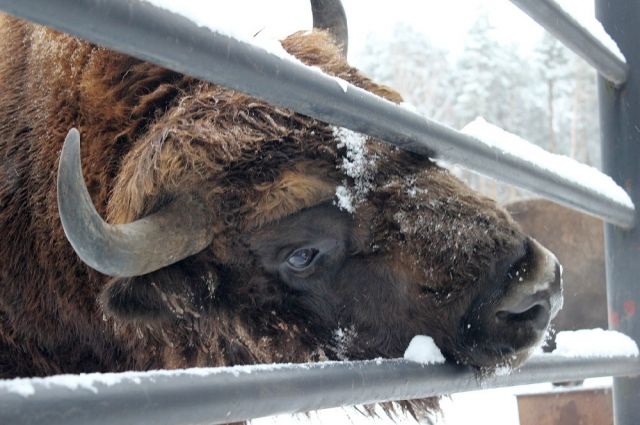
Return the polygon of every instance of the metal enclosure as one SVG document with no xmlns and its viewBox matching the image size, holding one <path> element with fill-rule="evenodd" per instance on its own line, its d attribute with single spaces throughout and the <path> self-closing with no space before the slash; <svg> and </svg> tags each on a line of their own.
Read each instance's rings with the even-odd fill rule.
<svg viewBox="0 0 640 425">
<path fill-rule="evenodd" d="M 627 59 L 630 69 L 627 82 L 618 89 L 600 77 L 599 86 L 603 168 L 618 184 L 624 187 L 635 203 L 640 199 L 640 27 L 640 2 L 633 0 L 624 1 L 596 0 L 596 14 L 609 34 L 614 38 Z M 640 226 L 628 231 L 606 223 L 605 230 L 605 242 L 607 289 L 610 328 L 619 330 L 640 342 L 640 317 L 637 311 L 637 306 L 640 299 Z M 616 425 L 640 425 L 640 378 L 614 378 L 614 416 Z"/>
<path fill-rule="evenodd" d="M 633 208 L 548 171 L 532 168 L 525 159 L 477 144 L 476 139 L 418 115 L 330 77 L 286 61 L 249 44 L 195 25 L 192 21 L 137 0 L 0 0 L 0 9 L 105 46 L 214 83 L 225 85 L 331 123 L 378 137 L 405 149 L 442 157 L 510 183 L 517 184 L 565 204 L 603 218 L 612 224 L 606 226 L 608 295 L 611 326 L 640 341 L 640 325 L 636 310 L 640 295 L 640 229 L 632 227 L 638 212 Z M 619 356 L 605 359 L 569 359 L 558 356 L 540 356 L 512 374 L 480 382 L 471 371 L 452 365 L 420 366 L 401 360 L 280 366 L 272 368 L 257 367 L 247 374 L 224 367 L 208 375 L 186 376 L 180 374 L 120 379 L 117 384 L 74 390 L 47 379 L 28 383 L 35 392 L 27 397 L 7 390 L 0 380 L 0 423 L 68 424 L 77 423 L 148 423 L 179 424 L 187 420 L 191 423 L 219 423 L 272 414 L 352 404 L 430 396 L 443 393 L 491 387 L 596 376 L 640 375 L 640 359 Z M 635 203 L 640 199 L 640 32 L 640 0 L 597 0 L 598 15 L 626 55 L 628 66 L 614 59 L 607 49 L 560 12 L 553 0 L 512 0 L 572 47 L 577 49 L 614 83 L 599 79 L 604 168 L 631 196 Z M 614 388 L 614 408 L 617 425 L 640 425 L 640 378 L 616 378 Z"/>
<path fill-rule="evenodd" d="M 628 65 L 609 50 L 600 40 L 590 33 L 585 31 L 577 21 L 571 16 L 554 0 L 510 0 L 529 15 L 559 40 L 590 64 L 605 78 L 617 85 L 623 84 L 628 77 Z"/>
</svg>

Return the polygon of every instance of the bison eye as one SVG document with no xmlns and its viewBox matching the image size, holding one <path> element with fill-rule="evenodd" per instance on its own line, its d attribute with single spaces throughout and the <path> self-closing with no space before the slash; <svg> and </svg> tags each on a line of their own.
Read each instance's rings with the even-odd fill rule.
<svg viewBox="0 0 640 425">
<path fill-rule="evenodd" d="M 318 249 L 306 248 L 295 250 L 287 259 L 287 263 L 292 267 L 296 269 L 303 269 L 309 266 L 318 253 Z"/>
</svg>

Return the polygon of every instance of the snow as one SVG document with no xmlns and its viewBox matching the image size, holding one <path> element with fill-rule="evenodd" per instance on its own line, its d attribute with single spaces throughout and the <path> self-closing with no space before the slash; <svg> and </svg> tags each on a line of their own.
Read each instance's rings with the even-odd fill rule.
<svg viewBox="0 0 640 425">
<path fill-rule="evenodd" d="M 348 88 L 350 83 L 343 79 L 339 77 L 335 77 L 335 75 L 333 78 L 336 82 L 342 89 L 344 93 L 347 93 Z"/>
<path fill-rule="evenodd" d="M 339 328 L 333 331 L 332 346 L 333 350 L 334 349 L 336 357 L 341 360 L 348 360 L 347 353 L 353 342 L 353 341 L 357 336 L 357 332 L 353 326 L 348 328 Z M 376 364 L 380 364 L 381 359 L 375 359 Z"/>
<path fill-rule="evenodd" d="M 202 2 L 166 0 L 143 0 L 156 6 L 182 16 L 190 20 L 200 27 L 208 28 L 215 32 L 235 39 L 250 44 L 257 46 L 279 57 L 301 63 L 296 59 L 287 53 L 282 47 L 278 40 L 261 31 L 257 33 L 250 39 L 242 26 L 238 29 L 238 20 L 229 20 L 227 15 L 208 10 L 208 7 L 203 7 Z"/>
<path fill-rule="evenodd" d="M 331 79 L 346 93 L 350 84 L 341 78 L 325 74 L 318 66 L 308 66 L 295 57 L 289 54 L 282 46 L 279 40 L 290 34 L 261 26 L 257 32 L 250 24 L 242 23 L 247 12 L 242 9 L 242 5 L 235 5 L 228 3 L 220 4 L 216 2 L 206 5 L 199 1 L 153 0 L 142 0 L 156 6 L 189 19 L 197 25 L 209 29 L 214 32 L 260 48 L 271 54 L 288 61 L 304 67 L 309 70 L 320 74 Z M 229 19 L 230 14 L 235 14 L 239 19 Z M 296 27 L 296 31 L 302 29 Z"/>
<path fill-rule="evenodd" d="M 581 387 L 555 387 L 550 383 L 544 383 L 506 388 L 490 389 L 454 394 L 441 400 L 442 414 L 433 417 L 435 425 L 461 425 L 489 423 L 493 425 L 519 425 L 516 395 L 549 392 L 563 392 L 588 388 L 611 388 L 611 377 L 587 379 Z M 205 376 L 220 373 L 251 373 L 256 370 L 271 370 L 290 366 L 290 364 L 270 364 L 272 365 L 239 366 L 221 369 L 213 368 L 202 368 L 156 371 L 54 376 L 46 378 L 17 379 L 0 382 L 0 390 L 28 397 L 34 394 L 39 387 L 57 386 L 73 390 L 84 389 L 94 393 L 99 392 L 100 385 L 111 386 L 128 381 L 137 384 L 143 379 L 180 375 L 195 376 Z M 604 355 L 638 355 L 638 348 L 629 338 L 617 332 L 597 329 L 568 332 L 560 332 L 556 338 L 558 348 L 553 354 L 576 356 L 602 356 L 604 347 L 610 347 Z M 307 414 L 274 416 L 250 421 L 256 425 L 287 424 L 333 424 L 338 423 L 365 424 L 413 424 L 417 423 L 408 415 L 399 414 L 396 418 L 389 418 L 380 407 L 375 406 L 378 417 L 369 417 L 362 414 L 362 410 L 352 407 L 327 409 Z M 442 364 L 445 360 L 431 337 L 418 335 L 412 340 L 403 358 L 425 364 Z M 351 330 L 339 328 L 333 333 L 337 343 L 346 341 Z M 385 359 L 374 359 L 375 364 L 382 364 Z M 320 366 L 330 365 L 337 362 L 322 362 Z M 571 354 L 567 349 L 567 345 L 573 347 Z"/>
<path fill-rule="evenodd" d="M 520 425 L 516 395 L 524 394 L 532 394 L 552 392 L 556 393 L 567 392 L 583 389 L 611 388 L 612 377 L 586 379 L 580 387 L 558 387 L 548 383 L 518 386 L 514 387 L 482 390 L 455 394 L 442 398 L 440 402 L 442 413 L 433 419 L 435 425 Z M 354 407 L 328 409 L 312 412 L 307 415 L 282 415 L 252 420 L 251 425 L 319 425 L 336 424 L 367 425 L 374 424 L 379 425 L 417 424 L 409 415 L 400 415 L 395 420 L 387 417 L 377 405 L 376 410 L 378 417 L 371 418 L 363 415 Z"/>
<path fill-rule="evenodd" d="M 556 348 L 552 354 L 561 355 L 567 357 L 584 357 L 609 358 L 615 356 L 636 357 L 640 354 L 635 341 L 626 335 L 616 331 L 597 328 L 595 329 L 586 329 L 574 331 L 565 331 L 559 332 L 556 336 Z"/>
<path fill-rule="evenodd" d="M 353 204 L 353 196 L 350 190 L 346 187 L 342 185 L 338 185 L 336 189 L 337 206 L 341 209 L 346 211 L 350 213 L 355 213 L 355 208 Z"/>
<path fill-rule="evenodd" d="M 531 143 L 488 122 L 483 117 L 478 117 L 460 131 L 475 138 L 490 147 L 499 149 L 504 153 L 527 160 L 539 168 L 544 169 L 565 179 L 583 187 L 587 191 L 594 191 L 616 203 L 634 209 L 633 203 L 627 193 L 608 176 L 596 169 L 565 156 L 550 153 Z"/>
<path fill-rule="evenodd" d="M 398 415 L 397 418 L 389 417 L 378 404 L 374 407 L 374 411 L 377 416 L 371 417 L 363 414 L 364 410 L 354 407 L 338 408 L 326 409 L 307 413 L 309 414 L 287 415 L 281 415 L 257 419 L 251 421 L 251 425 L 330 425 L 338 424 L 361 425 L 373 425 L 371 424 L 381 425 L 418 424 L 415 420 L 408 415 Z"/>
<path fill-rule="evenodd" d="M 445 362 L 445 359 L 440 350 L 430 336 L 416 335 L 411 341 L 404 354 L 404 359 L 423 364 L 441 364 Z"/>
<path fill-rule="evenodd" d="M 578 25 L 591 34 L 607 48 L 608 50 L 622 61 L 626 63 L 626 59 L 620 50 L 617 44 L 606 31 L 599 20 L 592 14 L 577 14 L 568 9 L 567 6 L 562 4 L 562 2 L 558 2 L 559 7 L 562 9 L 575 20 Z"/>
<path fill-rule="evenodd" d="M 245 366 L 238 366 L 222 368 L 198 368 L 167 370 L 158 370 L 142 372 L 102 373 L 56 375 L 43 378 L 19 378 L 8 380 L 0 380 L 0 392 L 5 391 L 27 397 L 34 395 L 38 386 L 47 388 L 54 387 L 62 387 L 71 390 L 84 389 L 98 394 L 100 385 L 109 387 L 128 381 L 135 384 L 140 384 L 143 379 L 155 379 L 164 377 L 181 376 L 203 377 L 223 373 L 230 373 L 236 376 L 243 374 L 249 374 L 255 371 L 272 370 L 289 367 L 290 363 L 268 364 Z M 333 362 L 326 362 L 323 364 L 328 365 Z"/>
<path fill-rule="evenodd" d="M 345 154 L 339 168 L 349 177 L 353 180 L 353 185 L 349 185 L 346 180 L 342 184 L 336 188 L 337 205 L 341 208 L 351 213 L 355 212 L 355 206 L 364 200 L 372 187 L 372 182 L 375 171 L 375 158 L 368 155 L 366 144 L 367 136 L 345 128 L 337 127 L 333 127 L 334 136 L 338 141 L 337 148 L 345 148 Z"/>
<path fill-rule="evenodd" d="M 11 393 L 15 393 L 24 397 L 28 397 L 35 394 L 35 389 L 29 379 L 17 379 L 4 382 L 0 382 L 0 389 L 5 389 Z"/>
<path fill-rule="evenodd" d="M 333 127 L 334 135 L 338 140 L 338 148 L 346 147 L 346 155 L 343 160 L 341 167 L 349 177 L 355 179 L 366 178 L 369 173 L 369 168 L 370 162 L 367 157 L 366 142 L 366 136 L 360 133 L 355 132 L 345 128 Z"/>
<path fill-rule="evenodd" d="M 514 388 L 477 391 L 454 395 L 443 400 L 444 419 L 440 423 L 449 425 L 490 423 L 494 425 L 514 425 L 518 423 L 514 392 L 525 391 L 516 388 L 527 388 L 531 390 L 551 389 L 551 383 Z M 140 373 L 65 375 L 46 378 L 20 379 L 0 382 L 0 390 L 6 389 L 25 398 L 35 394 L 37 384 L 46 386 L 57 385 L 72 389 L 82 388 L 94 392 L 98 391 L 99 385 L 110 386 L 128 380 L 137 384 L 143 376 L 159 377 L 183 374 L 202 376 L 222 372 L 218 369 L 204 369 L 156 371 Z M 291 61 L 298 61 L 283 50 L 276 38 L 270 38 L 269 31 L 260 31 L 257 37 L 237 29 L 240 20 L 230 20 L 225 15 L 206 10 L 220 7 L 216 2 L 212 2 L 213 7 L 198 1 L 146 0 L 151 3 L 187 17 L 199 25 L 211 28 L 217 32 L 260 47 L 273 54 Z M 619 355 L 638 356 L 638 347 L 627 337 L 614 331 L 590 330 L 588 331 L 560 332 L 557 337 L 558 347 L 554 354 L 573 357 L 609 357 L 614 354 Z M 397 423 L 382 413 L 374 420 L 360 414 L 354 409 L 337 409 L 325 410 L 305 416 L 281 416 L 252 421 L 254 423 L 353 423 Z M 405 359 L 427 363 L 441 363 L 438 356 L 442 355 L 430 337 L 417 336 L 405 351 Z M 348 153 L 343 164 L 346 174 L 354 178 L 358 178 L 360 165 L 368 163 L 357 153 L 362 151 L 362 144 L 355 143 L 353 152 L 350 143 L 345 143 Z M 625 60 L 614 41 L 608 36 L 598 21 L 580 19 L 581 23 L 616 55 Z M 345 186 L 338 186 L 336 193 L 340 207 L 353 213 L 358 194 Z M 256 366 L 228 368 L 224 370 L 235 374 L 252 373 Z M 623 202 L 633 206 L 626 193 L 616 185 L 615 190 L 623 192 L 616 195 L 624 198 Z M 345 93 L 349 85 L 343 80 L 332 77 Z M 335 335 L 336 342 L 344 341 L 345 333 L 340 328 Z M 415 113 L 418 108 L 406 103 L 400 106 Z M 609 186 L 613 181 L 606 181 L 602 190 L 607 193 L 612 190 Z M 257 368 L 272 369 L 285 365 L 265 365 Z M 414 197 L 418 189 L 412 188 L 410 194 Z M 416 423 L 407 418 L 397 421 Z M 588 173 L 591 180 L 592 168 Z M 525 141 L 519 138 L 519 144 Z M 508 152 L 514 146 L 508 146 Z"/>
<path fill-rule="evenodd" d="M 406 101 L 404 101 L 397 105 L 408 111 L 416 114 L 420 114 L 420 113 L 417 107 L 411 103 Z"/>
<path fill-rule="evenodd" d="M 549 393 L 563 393 L 584 390 L 609 389 L 613 384 L 613 377 L 598 377 L 585 379 L 580 385 L 571 385 L 561 386 L 555 385 L 551 382 L 519 386 L 508 388 L 513 395 L 523 395 Z"/>
</svg>

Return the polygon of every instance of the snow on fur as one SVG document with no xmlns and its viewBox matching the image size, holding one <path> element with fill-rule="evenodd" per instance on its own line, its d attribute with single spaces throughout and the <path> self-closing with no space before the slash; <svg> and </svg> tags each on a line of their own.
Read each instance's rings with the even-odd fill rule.
<svg viewBox="0 0 640 425">
<path fill-rule="evenodd" d="M 336 186 L 336 199 L 337 197 L 336 205 L 341 209 L 346 211 L 350 213 L 355 213 L 355 208 L 353 204 L 353 196 L 350 190 L 346 187 L 342 185 Z"/>
<path fill-rule="evenodd" d="M 357 204 L 364 200 L 372 187 L 372 182 L 375 171 L 375 158 L 372 158 L 368 153 L 366 145 L 367 136 L 345 128 L 335 127 L 333 129 L 334 135 L 338 141 L 338 148 L 345 148 L 345 153 L 342 162 L 339 167 L 347 177 L 351 178 L 351 184 L 345 180 L 342 185 L 336 188 L 337 205 L 348 212 L 353 213 Z"/>
<path fill-rule="evenodd" d="M 356 330 L 352 326 L 346 329 L 342 328 L 335 329 L 333 333 L 332 343 L 332 347 L 335 351 L 336 357 L 340 360 L 349 360 L 346 354 L 352 343 L 357 334 Z"/>
</svg>

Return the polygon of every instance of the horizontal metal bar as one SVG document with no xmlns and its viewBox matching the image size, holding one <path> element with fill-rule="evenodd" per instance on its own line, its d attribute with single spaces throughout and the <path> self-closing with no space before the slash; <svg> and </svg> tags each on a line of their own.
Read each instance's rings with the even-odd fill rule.
<svg viewBox="0 0 640 425">
<path fill-rule="evenodd" d="M 557 3 L 553 0 L 510 0 L 516 5 L 563 43 L 596 69 L 606 79 L 618 85 L 622 84 L 628 79 L 628 65 L 615 54 L 597 38 L 582 26 Z"/>
<path fill-rule="evenodd" d="M 426 366 L 400 359 L 356 362 L 336 362 L 208 369 L 138 373 L 81 375 L 6 381 L 0 381 L 0 424 L 77 425 L 127 423 L 165 425 L 224 423 L 277 414 L 303 412 L 317 409 L 382 401 L 412 399 L 473 390 L 541 382 L 573 380 L 592 377 L 640 374 L 640 360 L 635 357 L 620 357 L 580 359 L 541 354 L 531 359 L 526 365 L 510 374 L 483 379 L 471 370 L 450 364 Z"/>
<path fill-rule="evenodd" d="M 317 70 L 268 52 L 253 45 L 197 25 L 186 18 L 137 0 L 0 0 L 0 10 L 55 28 L 107 47 L 201 79 L 236 89 L 318 119 L 379 138 L 402 148 L 426 155 L 439 156 L 481 173 L 524 188 L 624 227 L 632 227 L 634 222 L 634 208 L 596 191 L 589 186 L 548 172 L 517 156 L 511 155 L 434 121 L 429 120 L 370 93 L 321 73 Z"/>
</svg>

